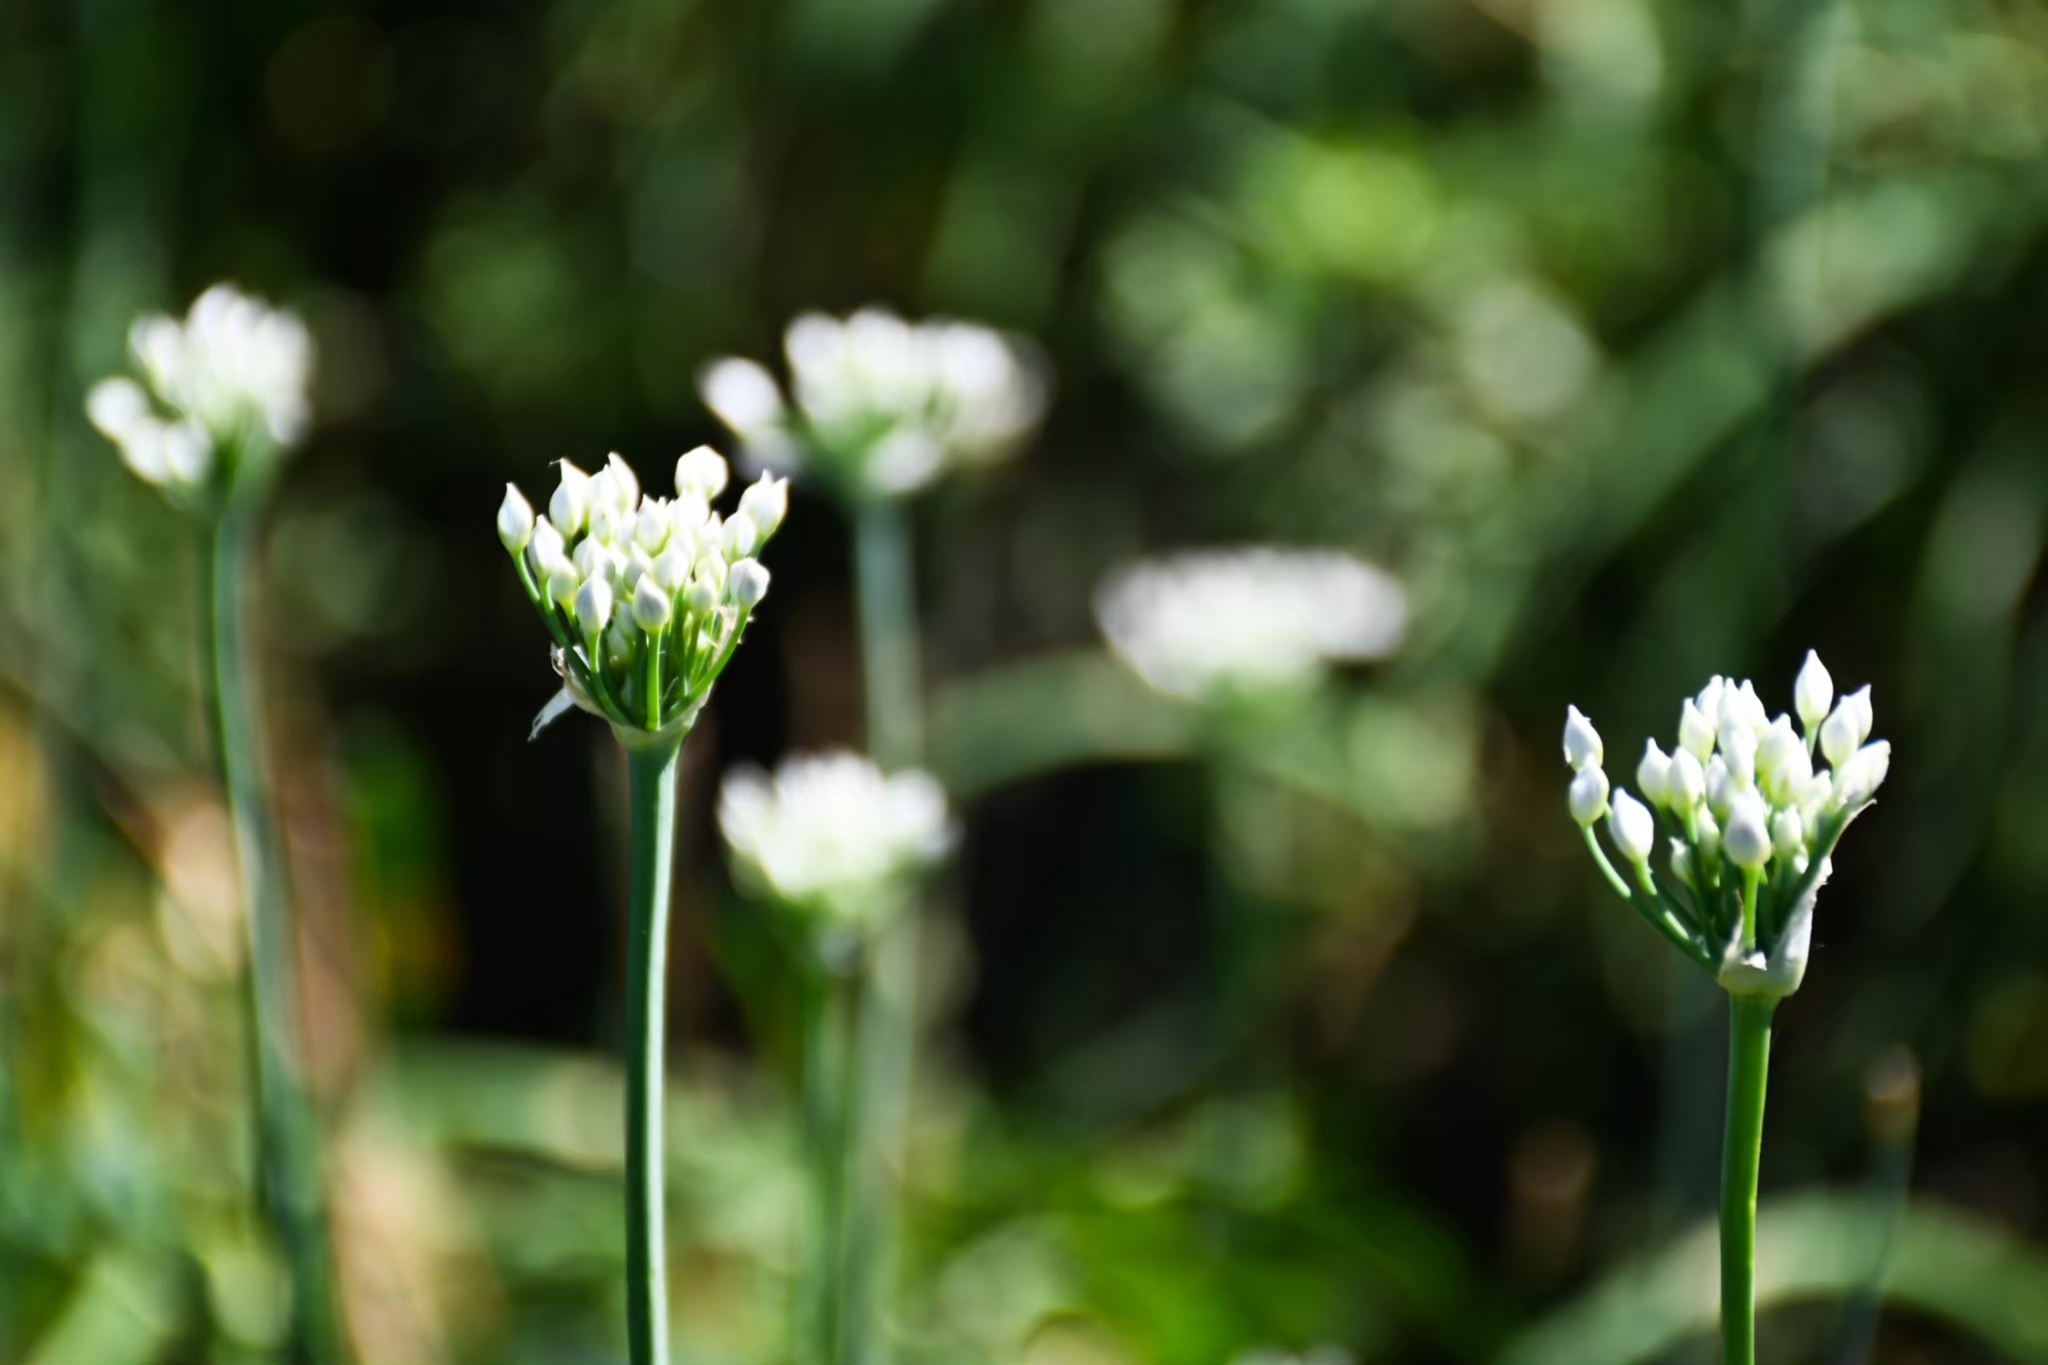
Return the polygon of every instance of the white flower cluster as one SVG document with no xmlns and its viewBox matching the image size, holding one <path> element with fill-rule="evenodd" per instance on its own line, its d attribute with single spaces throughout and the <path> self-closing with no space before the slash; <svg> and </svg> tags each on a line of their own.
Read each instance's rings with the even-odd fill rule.
<svg viewBox="0 0 2048 1365">
<path fill-rule="evenodd" d="M 1890 769 L 1889 741 L 1867 742 L 1875 720 L 1868 685 L 1835 701 L 1832 678 L 1815 653 L 1809 652 L 1793 686 L 1798 729 L 1786 714 L 1770 718 L 1750 682 L 1716 677 L 1682 705 L 1676 747 L 1668 754 L 1650 739 L 1635 772 L 1644 801 L 1608 784 L 1601 737 L 1577 707 L 1568 708 L 1562 750 L 1572 772 L 1568 807 L 1612 883 L 1656 927 L 1732 990 L 1782 994 L 1796 988 L 1804 969 L 1814 894 L 1830 873 L 1829 855 L 1847 824 L 1870 803 Z M 1593 825 L 1605 814 L 1611 841 L 1636 874 L 1633 890 L 1615 873 L 1593 836 Z M 1661 876 L 1649 866 L 1661 821 L 1670 832 L 1668 871 Z M 1816 770 L 1816 752 L 1829 767 Z"/>
<path fill-rule="evenodd" d="M 265 464 L 303 437 L 309 418 L 308 392 L 314 357 L 310 334 L 296 315 L 270 307 L 225 283 L 203 292 L 182 321 L 161 315 L 143 316 L 130 327 L 129 350 L 148 387 L 126 376 L 104 379 L 89 392 L 86 407 L 91 423 L 118 446 L 124 461 L 140 478 L 183 496 L 194 495 L 219 477 L 226 482 Z"/>
<path fill-rule="evenodd" d="M 610 720 L 620 732 L 681 730 L 691 724 L 769 586 L 769 574 L 755 556 L 780 526 L 787 512 L 787 481 L 766 475 L 745 490 L 733 515 L 724 519 L 710 507 L 728 484 L 727 462 L 709 447 L 698 447 L 678 459 L 674 499 L 642 494 L 637 476 L 616 453 L 594 476 L 562 460 L 559 483 L 540 519 L 517 488 L 509 483 L 498 515 L 498 534 L 515 561 L 522 583 L 556 641 L 554 659 L 564 690 L 541 714 L 534 733 L 572 704 Z"/>
<path fill-rule="evenodd" d="M 938 319 L 913 324 L 883 309 L 868 307 L 843 320 L 817 314 L 800 315 L 786 330 L 785 347 L 793 401 L 787 401 L 773 374 L 756 362 L 737 358 L 717 359 L 704 370 L 698 383 L 705 403 L 743 442 L 749 459 L 769 469 L 816 472 L 851 493 L 902 495 L 930 483 L 950 468 L 993 462 L 1013 450 L 1039 423 L 1049 394 L 1043 368 L 1025 342 L 978 324 Z"/>
<path fill-rule="evenodd" d="M 836 751 L 787 759 L 771 774 L 755 767 L 737 768 L 724 781 L 717 810 L 721 828 L 732 850 L 740 882 L 751 891 L 816 917 L 829 929 L 866 931 L 895 904 L 905 882 L 944 858 L 955 838 L 942 788 L 932 776 L 916 769 L 889 774 L 856 753 Z"/>
<path fill-rule="evenodd" d="M 1113 649 L 1141 678 L 1162 692 L 1191 700 L 1282 691 L 1312 680 L 1333 662 L 1369 660 L 1385 656 L 1399 645 L 1407 624 L 1406 594 L 1385 572 L 1341 552 L 1255 547 L 1190 553 L 1129 566 L 1112 575 L 1096 593 L 1096 619 Z"/>
</svg>

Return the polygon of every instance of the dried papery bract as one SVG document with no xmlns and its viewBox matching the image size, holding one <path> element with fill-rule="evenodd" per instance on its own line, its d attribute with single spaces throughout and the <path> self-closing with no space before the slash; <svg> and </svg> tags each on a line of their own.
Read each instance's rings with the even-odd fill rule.
<svg viewBox="0 0 2048 1365">
<path fill-rule="evenodd" d="M 726 461 L 706 446 L 678 459 L 673 499 L 644 492 L 637 474 L 615 453 L 592 475 L 564 460 L 543 521 L 517 487 L 507 484 L 496 526 L 521 583 L 553 642 L 551 658 L 562 689 L 537 717 L 532 734 L 572 708 L 606 719 L 627 757 L 631 798 L 626 1219 L 628 1340 L 633 1365 L 659 1365 L 668 1358 L 665 1264 L 662 1093 L 667 928 L 678 758 L 684 740 L 768 591 L 769 573 L 756 557 L 783 520 L 787 481 L 766 474 L 744 493 L 730 522 L 710 508 L 729 482 Z"/>
<path fill-rule="evenodd" d="M 104 378 L 86 396 L 87 419 L 115 445 L 129 470 L 202 521 L 208 541 L 211 677 L 222 765 L 234 824 L 248 939 L 250 1025 L 259 1139 L 257 1201 L 269 1222 L 291 1280 L 288 1357 L 319 1362 L 338 1360 L 340 1348 L 317 1117 L 305 1082 L 294 932 L 283 850 L 263 792 L 258 654 L 246 620 L 264 497 L 283 458 L 307 433 L 314 350 L 305 324 L 226 283 L 205 290 L 182 319 L 152 314 L 134 321 L 127 340 L 136 375 Z"/>
<path fill-rule="evenodd" d="M 1816 899 L 1831 870 L 1830 855 L 1848 824 L 1870 804 L 1890 769 L 1890 743 L 1868 740 L 1874 721 L 1868 686 L 1835 700 L 1832 676 L 1810 651 L 1793 685 L 1795 721 L 1785 714 L 1770 719 L 1751 682 L 1715 677 L 1679 707 L 1677 743 L 1670 755 L 1649 742 L 1635 773 L 1645 801 L 1608 785 L 1599 735 L 1575 706 L 1568 709 L 1562 746 L 1570 769 L 1566 803 L 1604 877 L 1645 921 L 1729 992 L 1731 1042 L 1721 1221 L 1724 1360 L 1748 1365 L 1754 1361 L 1754 1250 L 1756 1189 L 1772 1014 L 1778 1001 L 1798 989 L 1807 969 Z M 1609 814 L 1609 838 L 1629 868 L 1626 877 L 1610 862 L 1594 830 L 1601 814 Z M 1655 869 L 1652 856 L 1660 822 L 1666 836 L 1667 866 Z"/>
</svg>

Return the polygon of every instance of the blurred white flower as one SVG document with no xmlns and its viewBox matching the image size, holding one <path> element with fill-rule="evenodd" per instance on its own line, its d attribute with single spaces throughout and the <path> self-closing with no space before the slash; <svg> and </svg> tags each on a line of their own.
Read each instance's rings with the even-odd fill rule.
<svg viewBox="0 0 2048 1365">
<path fill-rule="evenodd" d="M 951 469 L 993 462 L 1012 452 L 1037 426 L 1047 402 L 1049 385 L 1043 364 L 1029 343 L 978 324 L 939 319 L 914 324 L 880 308 L 866 308 L 842 320 L 814 313 L 795 318 L 785 335 L 790 401 L 767 369 L 751 360 L 725 358 L 712 362 L 699 377 L 703 402 L 741 439 L 750 462 L 766 469 L 816 473 L 854 493 L 904 494 L 922 487 Z"/>
<path fill-rule="evenodd" d="M 534 733 L 572 704 L 603 717 L 622 733 L 684 729 L 693 721 L 768 588 L 769 573 L 753 557 L 773 532 L 742 517 L 723 524 L 706 499 L 725 487 L 725 462 L 716 452 L 701 447 L 678 462 L 676 497 L 643 494 L 638 477 L 616 453 L 595 476 L 561 460 L 547 520 L 537 520 L 526 497 L 509 484 L 499 511 L 498 530 L 534 606 L 555 640 L 554 661 L 564 689 L 536 723 Z M 777 510 L 772 486 L 755 494 L 755 506 Z"/>
<path fill-rule="evenodd" d="M 101 381 L 87 396 L 87 413 L 94 426 L 117 445 L 130 469 L 144 480 L 182 495 L 194 494 L 217 477 L 232 480 L 264 467 L 303 437 L 310 416 L 309 393 L 314 357 L 310 334 L 295 314 L 272 308 L 224 283 L 203 292 L 182 321 L 158 314 L 139 318 L 130 329 L 129 349 L 144 384 L 122 376 Z"/>
<path fill-rule="evenodd" d="M 1189 553 L 1133 565 L 1112 574 L 1095 596 L 1096 617 L 1112 649 L 1136 672 L 1159 691 L 1189 699 L 1284 690 L 1312 680 L 1333 663 L 1383 658 L 1400 644 L 1407 622 L 1406 596 L 1398 583 L 1383 571 L 1341 552 L 1254 547 Z"/>
<path fill-rule="evenodd" d="M 728 773 L 719 797 L 718 817 L 742 884 L 752 892 L 851 927 L 867 925 L 890 908 L 905 883 L 946 856 L 955 837 L 942 787 L 931 775 L 913 769 L 889 775 L 858 754 L 837 751 L 788 758 L 771 773 L 743 766 Z"/>
</svg>

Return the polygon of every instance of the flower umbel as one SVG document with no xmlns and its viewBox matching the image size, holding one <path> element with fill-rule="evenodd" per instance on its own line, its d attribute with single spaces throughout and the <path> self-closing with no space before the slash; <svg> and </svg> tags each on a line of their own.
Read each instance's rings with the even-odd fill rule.
<svg viewBox="0 0 2048 1365">
<path fill-rule="evenodd" d="M 228 284 L 216 284 L 196 299 L 184 320 L 154 314 L 137 319 L 129 331 L 129 350 L 144 382 L 120 375 L 100 381 L 87 395 L 87 413 L 94 426 L 118 446 L 124 461 L 137 476 L 186 501 L 268 471 L 281 453 L 302 439 L 308 422 L 313 349 L 309 333 L 295 314 L 271 307 Z"/>
<path fill-rule="evenodd" d="M 1037 424 L 1046 405 L 1048 385 L 1043 367 L 1025 342 L 977 324 L 941 319 L 911 323 L 884 309 L 867 308 L 843 319 L 808 313 L 792 321 L 785 338 L 791 399 L 766 368 L 751 360 L 724 357 L 705 368 L 698 382 L 705 404 L 742 440 L 749 461 L 769 469 L 814 472 L 859 495 L 909 493 L 933 481 L 949 468 L 994 462 L 1015 449 Z"/>
<path fill-rule="evenodd" d="M 769 573 L 755 557 L 775 529 L 740 512 L 726 522 L 708 504 L 727 483 L 725 460 L 707 447 L 698 447 L 678 461 L 674 499 L 642 494 L 637 476 L 616 453 L 594 475 L 560 461 L 560 481 L 541 519 L 518 489 L 509 483 L 498 514 L 498 530 L 531 600 L 555 639 L 554 662 L 564 688 L 535 721 L 534 734 L 572 704 L 608 720 L 622 737 L 639 732 L 665 734 L 688 730 L 767 590 Z M 743 497 L 740 506 L 781 506 L 786 482 L 765 474 Z"/>
<path fill-rule="evenodd" d="M 743 886 L 838 928 L 865 932 L 894 902 L 906 882 L 946 856 L 955 837 L 944 794 L 936 779 L 917 769 L 888 774 L 868 760 L 846 751 L 788 758 L 772 773 L 746 766 L 728 773 L 719 798 L 718 817 Z"/>
<path fill-rule="evenodd" d="M 1399 584 L 1383 571 L 1341 552 L 1255 547 L 1194 553 L 1129 566 L 1110 577 L 1095 596 L 1096 617 L 1112 649 L 1149 684 L 1163 692 L 1189 699 L 1283 691 L 1314 679 L 1333 663 L 1381 658 L 1399 646 L 1407 621 L 1406 597 Z"/>
<path fill-rule="evenodd" d="M 1715 677 L 1698 694 L 1681 702 L 1677 747 L 1668 755 L 1650 741 L 1636 770 L 1642 801 L 1619 789 L 1609 794 L 1598 733 L 1575 707 L 1569 709 L 1563 738 L 1567 764 L 1573 769 L 1567 805 L 1611 884 L 1643 918 L 1732 993 L 1777 998 L 1797 990 L 1806 968 L 1815 895 L 1830 874 L 1830 854 L 1846 826 L 1870 804 L 1889 769 L 1890 744 L 1867 741 L 1873 720 L 1867 685 L 1828 707 L 1833 681 L 1811 652 L 1795 686 L 1798 730 L 1785 714 L 1770 720 L 1751 683 Z M 1633 872 L 1633 886 L 1611 864 L 1593 831 L 1602 813 L 1609 816 L 1609 837 Z M 1649 857 L 1659 828 L 1668 836 L 1668 866 L 1654 870 Z M 1830 768 L 1815 771 L 1815 749 Z"/>
</svg>

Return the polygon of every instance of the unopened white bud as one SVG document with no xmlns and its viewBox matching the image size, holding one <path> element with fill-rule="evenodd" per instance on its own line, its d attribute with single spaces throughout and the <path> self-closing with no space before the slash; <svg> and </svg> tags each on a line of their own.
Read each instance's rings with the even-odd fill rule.
<svg viewBox="0 0 2048 1365">
<path fill-rule="evenodd" d="M 1820 815 L 1827 807 L 1833 796 L 1834 785 L 1829 773 L 1814 773 L 1809 776 L 1794 795 L 1795 804 L 1806 824 L 1811 827 L 1816 824 Z"/>
<path fill-rule="evenodd" d="M 1856 752 L 1868 736 L 1873 723 L 1873 715 L 1869 695 L 1870 689 L 1867 685 L 1857 691 L 1843 696 L 1823 723 L 1820 732 L 1820 748 L 1832 766 L 1839 768 Z"/>
<path fill-rule="evenodd" d="M 1716 754 L 1709 759 L 1704 770 L 1705 800 L 1708 807 L 1720 820 L 1726 821 L 1739 788 L 1733 780 L 1723 756 Z"/>
<path fill-rule="evenodd" d="M 610 622 L 613 608 L 613 589 L 605 575 L 593 573 L 584 580 L 575 597 L 574 608 L 578 623 L 586 635 L 595 635 L 603 631 Z"/>
<path fill-rule="evenodd" d="M 549 598 L 566 610 L 572 609 L 583 579 L 574 565 L 565 558 L 560 560 L 550 568 L 546 582 L 546 591 Z"/>
<path fill-rule="evenodd" d="M 622 561 L 613 548 L 601 540 L 592 537 L 584 539 L 577 545 L 572 561 L 576 569 L 584 576 L 610 576 L 622 568 Z"/>
<path fill-rule="evenodd" d="M 1719 726 L 1723 693 L 1731 685 L 1719 674 L 1713 676 L 1694 698 L 1695 705 L 1710 726 Z"/>
<path fill-rule="evenodd" d="M 1805 733 L 1810 734 L 1827 716 L 1833 696 L 1833 679 L 1815 651 L 1809 650 L 1794 683 L 1795 710 Z"/>
<path fill-rule="evenodd" d="M 1768 714 L 1750 681 L 1744 679 L 1738 686 L 1724 689 L 1721 702 L 1720 719 L 1723 730 L 1731 719 L 1753 732 L 1761 732 L 1768 725 Z"/>
<path fill-rule="evenodd" d="M 633 545 L 623 555 L 622 566 L 618 574 L 619 585 L 623 591 L 631 592 L 652 568 L 653 559 L 637 546 Z"/>
<path fill-rule="evenodd" d="M 707 502 L 718 497 L 729 481 L 729 471 L 725 459 L 709 446 L 700 445 L 680 457 L 676 465 L 675 481 L 679 493 L 696 495 Z"/>
<path fill-rule="evenodd" d="M 1646 862 L 1654 845 L 1655 821 L 1649 809 L 1625 790 L 1615 790 L 1609 813 L 1609 832 L 1617 847 L 1630 862 L 1640 864 Z"/>
<path fill-rule="evenodd" d="M 650 497 L 642 501 L 635 521 L 634 538 L 637 545 L 651 556 L 661 551 L 671 536 L 671 516 L 669 504 L 663 499 Z"/>
<path fill-rule="evenodd" d="M 694 568 L 694 575 L 708 584 L 715 593 L 723 592 L 729 571 L 728 562 L 720 550 L 709 548 L 699 555 Z"/>
<path fill-rule="evenodd" d="M 643 631 L 652 634 L 658 633 L 668 624 L 673 610 L 670 595 L 659 586 L 651 575 L 641 577 L 634 591 L 632 602 L 632 614 L 635 621 Z"/>
<path fill-rule="evenodd" d="M 1682 705 L 1678 734 L 1678 747 L 1703 763 L 1712 751 L 1716 738 L 1716 727 L 1703 706 L 1694 699 L 1686 699 Z M 1718 708 L 1718 688 L 1712 698 Z"/>
<path fill-rule="evenodd" d="M 750 518 L 743 513 L 737 513 L 725 523 L 723 541 L 725 552 L 729 559 L 739 559 L 751 554 L 757 548 L 761 538 L 757 528 Z"/>
<path fill-rule="evenodd" d="M 1680 749 L 1672 755 L 1664 786 L 1667 802 L 1674 811 L 1683 812 L 1691 809 L 1703 799 L 1705 791 L 1705 775 L 1700 761 L 1690 750 Z"/>
<path fill-rule="evenodd" d="M 1573 817 L 1581 826 L 1589 826 L 1606 810 L 1609 786 L 1604 770 L 1597 766 L 1589 766 L 1579 769 L 1568 786 L 1568 806 Z"/>
<path fill-rule="evenodd" d="M 1780 857 L 1790 859 L 1803 850 L 1805 839 L 1804 823 L 1797 809 L 1787 809 L 1776 812 L 1771 821 L 1771 838 L 1774 851 Z"/>
<path fill-rule="evenodd" d="M 1756 732 L 1748 726 L 1740 716 L 1727 717 L 1728 701 L 1724 698 L 1724 719 L 1720 728 L 1720 755 L 1732 780 L 1737 788 L 1748 788 L 1754 784 L 1758 741 Z"/>
<path fill-rule="evenodd" d="M 1574 706 L 1568 706 L 1567 718 L 1563 733 L 1563 754 L 1568 765 L 1577 773 L 1600 765 L 1604 757 L 1604 747 L 1600 736 L 1586 716 Z"/>
<path fill-rule="evenodd" d="M 1756 770 L 1767 782 L 1787 764 L 1793 762 L 1793 755 L 1805 753 L 1805 747 L 1794 730 L 1788 717 L 1780 715 L 1772 723 L 1758 743 L 1756 755 Z"/>
<path fill-rule="evenodd" d="M 516 554 L 522 552 L 533 537 L 535 517 L 532 507 L 515 486 L 508 481 L 505 494 L 498 512 L 497 527 L 501 540 L 509 552 Z"/>
<path fill-rule="evenodd" d="M 652 575 L 664 589 L 671 593 L 679 591 L 689 579 L 693 564 L 693 557 L 684 545 L 674 542 L 653 562 Z"/>
<path fill-rule="evenodd" d="M 1696 812 L 1694 832 L 1696 845 L 1703 855 L 1709 857 L 1717 856 L 1721 847 L 1721 828 L 1711 809 L 1703 807 Z"/>
<path fill-rule="evenodd" d="M 617 452 L 608 454 L 606 471 L 612 478 L 618 505 L 622 513 L 631 511 L 640 500 L 640 486 L 636 475 Z"/>
<path fill-rule="evenodd" d="M 1763 867 L 1769 860 L 1772 850 L 1772 837 L 1767 825 L 1768 809 L 1755 793 L 1743 793 L 1732 805 L 1722 837 L 1723 846 L 1730 860 L 1747 871 Z"/>
<path fill-rule="evenodd" d="M 742 558 L 732 565 L 727 585 L 727 593 L 736 605 L 749 610 L 758 605 L 768 590 L 770 577 L 766 568 L 753 558 Z"/>
<path fill-rule="evenodd" d="M 1695 866 L 1692 848 L 1685 840 L 1675 837 L 1668 840 L 1668 849 L 1671 873 L 1677 878 L 1688 885 L 1693 885 L 1695 881 L 1694 870 Z"/>
<path fill-rule="evenodd" d="M 543 518 L 536 520 L 528 548 L 530 559 L 537 572 L 544 577 L 552 571 L 556 564 L 566 559 L 563 537 L 550 520 Z"/>
<path fill-rule="evenodd" d="M 1637 780 L 1645 799 L 1654 805 L 1669 805 L 1670 801 L 1666 793 L 1667 778 L 1671 761 L 1653 740 L 1646 740 L 1645 749 L 1636 771 Z"/>
<path fill-rule="evenodd" d="M 1794 746 L 1788 754 L 1777 755 L 1780 761 L 1767 773 L 1763 774 L 1761 784 L 1764 791 L 1775 805 L 1793 804 L 1813 776 L 1812 760 L 1803 744 L 1795 740 Z M 1762 762 L 1760 749 L 1759 767 Z M 1768 735 L 1765 747 L 1769 747 Z"/>
<path fill-rule="evenodd" d="M 1838 808 L 1853 809 L 1870 800 L 1888 775 L 1890 756 L 1890 741 L 1881 740 L 1861 747 L 1837 769 L 1833 802 Z"/>
<path fill-rule="evenodd" d="M 560 482 L 549 502 L 549 518 L 565 538 L 572 538 L 583 531 L 588 515 L 590 477 L 568 460 L 559 461 Z"/>
<path fill-rule="evenodd" d="M 737 513 L 747 518 L 756 526 L 759 539 L 756 546 L 773 536 L 786 517 L 788 505 L 788 480 L 764 472 L 759 480 L 745 489 L 741 496 Z"/>
<path fill-rule="evenodd" d="M 692 578 L 684 591 L 684 603 L 693 615 L 702 616 L 712 611 L 718 601 L 720 589 L 701 576 Z"/>
</svg>

